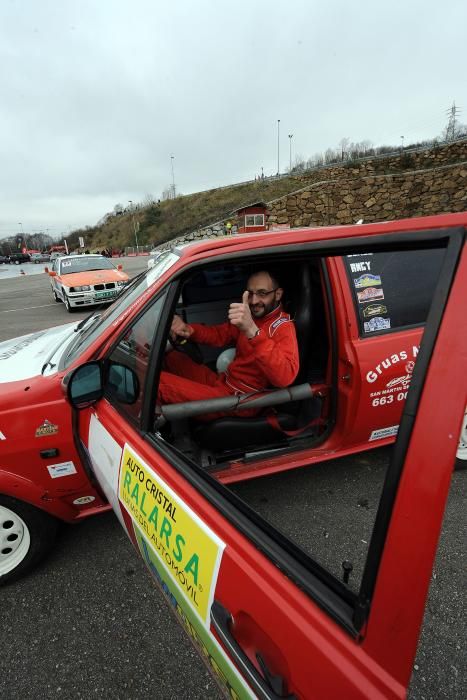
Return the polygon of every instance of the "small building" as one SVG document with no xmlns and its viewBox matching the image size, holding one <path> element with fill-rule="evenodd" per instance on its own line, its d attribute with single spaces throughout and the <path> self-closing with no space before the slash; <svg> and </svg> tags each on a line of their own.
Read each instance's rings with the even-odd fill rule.
<svg viewBox="0 0 467 700">
<path fill-rule="evenodd" d="M 267 206 L 266 202 L 257 202 L 244 207 L 235 212 L 238 222 L 238 234 L 245 233 L 265 231 L 267 230 L 266 226 Z"/>
</svg>

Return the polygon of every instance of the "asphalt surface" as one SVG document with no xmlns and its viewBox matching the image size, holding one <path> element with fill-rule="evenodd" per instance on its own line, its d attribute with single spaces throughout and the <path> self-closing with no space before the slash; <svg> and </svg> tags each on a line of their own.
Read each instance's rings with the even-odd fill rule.
<svg viewBox="0 0 467 700">
<path fill-rule="evenodd" d="M 62 526 L 56 545 L 47 559 L 30 576 L 0 590 L 0 697 L 5 700 L 45 698 L 159 698 L 220 698 L 219 690 L 178 624 L 112 514 L 105 514 L 76 526 Z M 389 448 L 358 456 L 336 460 L 312 467 L 234 486 L 235 491 L 337 575 L 341 576 L 341 562 L 348 558 L 355 564 L 350 584 L 357 588 L 389 455 Z M 451 491 L 433 575 L 425 618 L 409 693 L 410 700 L 457 700 L 463 696 L 467 678 L 465 646 L 465 591 L 467 512 L 467 472 L 454 473 Z M 26 265 L 5 277 L 0 270 L 0 341 L 84 317 L 90 310 L 68 314 L 64 306 L 53 301 L 47 276 L 32 270 L 40 266 Z M 131 277 L 146 266 L 146 258 L 128 258 L 121 261 Z M 288 500 L 283 498 L 286 481 Z"/>
</svg>

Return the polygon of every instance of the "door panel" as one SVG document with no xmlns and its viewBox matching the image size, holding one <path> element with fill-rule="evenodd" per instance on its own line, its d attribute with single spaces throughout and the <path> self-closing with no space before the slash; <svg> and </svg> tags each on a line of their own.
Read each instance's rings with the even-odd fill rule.
<svg viewBox="0 0 467 700">
<path fill-rule="evenodd" d="M 467 375 L 465 304 L 467 264 L 465 256 L 438 340 L 437 353 L 430 366 L 431 348 L 438 328 L 425 332 L 425 351 L 415 370 L 420 388 L 426 366 L 429 378 L 423 392 L 412 391 L 395 448 L 395 455 L 381 500 L 358 601 L 337 579 L 305 563 L 286 537 L 251 512 L 226 489 L 182 457 L 158 435 L 144 435 L 104 398 L 82 414 L 81 435 L 92 455 L 94 467 L 132 541 L 181 622 L 230 697 L 353 698 L 403 698 L 410 675 L 460 427 L 466 401 L 465 390 L 455 378 Z M 457 258 L 457 237 L 434 316 L 441 314 Z M 453 388 L 448 407 L 436 400 L 442 376 Z M 432 420 L 434 403 L 434 416 L 442 431 L 431 435 L 430 450 L 425 451 L 426 427 Z M 292 501 L 287 512 L 292 522 L 295 515 Z M 419 399 L 419 414 L 412 429 Z"/>
<path fill-rule="evenodd" d="M 261 672 L 255 653 L 260 653 L 271 673 L 284 679 L 286 692 L 307 698 L 329 696 L 352 698 L 401 697 L 400 688 L 376 667 L 369 667 L 365 649 L 324 612 L 247 539 L 174 470 L 172 466 L 120 416 L 104 398 L 88 415 L 90 447 L 96 474 L 108 488 L 114 488 L 119 474 L 118 501 L 112 496 L 113 504 L 131 539 L 174 610 L 232 697 L 255 697 L 233 664 L 214 632 L 209 616 L 210 601 L 216 600 L 229 612 L 234 621 L 231 630 L 250 662 Z M 171 541 L 172 534 L 181 535 L 189 545 L 190 522 L 198 524 L 206 536 L 200 540 L 198 568 L 186 560 L 176 561 L 186 549 L 181 539 Z M 151 488 L 153 484 L 161 490 L 159 509 L 172 498 L 172 515 L 183 514 L 185 530 L 175 533 L 174 523 L 160 512 L 150 520 Z M 125 475 L 129 474 L 133 463 L 134 473 L 145 474 L 125 485 Z M 212 566 L 213 554 L 206 551 L 210 540 L 217 549 L 216 567 Z M 172 573 L 178 564 L 181 577 L 178 581 Z M 138 482 L 138 492 L 130 495 Z M 208 554 L 206 566 L 203 554 Z M 206 595 L 206 581 L 210 591 Z"/>
</svg>

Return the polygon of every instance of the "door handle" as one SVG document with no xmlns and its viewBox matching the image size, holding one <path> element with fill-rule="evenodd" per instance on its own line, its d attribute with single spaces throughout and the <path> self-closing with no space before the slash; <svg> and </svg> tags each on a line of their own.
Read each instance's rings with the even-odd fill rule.
<svg viewBox="0 0 467 700">
<path fill-rule="evenodd" d="M 276 691 L 285 686 L 284 679 L 280 676 L 272 675 L 268 669 L 260 653 L 256 653 L 258 661 L 265 675 L 265 678 L 259 673 L 233 636 L 230 630 L 230 626 L 233 620 L 231 614 L 218 601 L 214 601 L 211 607 L 211 621 L 216 632 L 236 664 L 243 674 L 260 700 L 297 700 L 296 695 L 292 694 L 285 695 Z"/>
</svg>

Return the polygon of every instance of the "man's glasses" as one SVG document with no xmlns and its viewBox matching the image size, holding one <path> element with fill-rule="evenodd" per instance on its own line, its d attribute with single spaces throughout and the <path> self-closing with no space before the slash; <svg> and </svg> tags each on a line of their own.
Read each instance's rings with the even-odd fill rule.
<svg viewBox="0 0 467 700">
<path fill-rule="evenodd" d="M 274 292 L 279 288 L 275 288 L 271 290 L 266 290 L 262 289 L 258 290 L 247 290 L 249 299 L 252 299 L 254 295 L 260 298 L 265 298 Z"/>
</svg>

